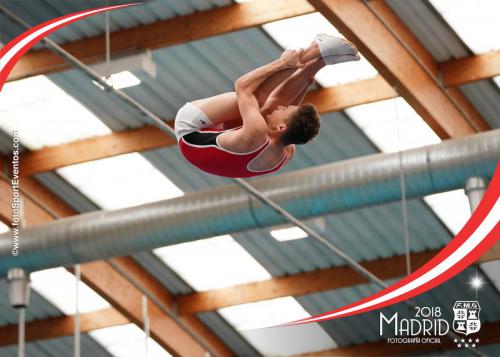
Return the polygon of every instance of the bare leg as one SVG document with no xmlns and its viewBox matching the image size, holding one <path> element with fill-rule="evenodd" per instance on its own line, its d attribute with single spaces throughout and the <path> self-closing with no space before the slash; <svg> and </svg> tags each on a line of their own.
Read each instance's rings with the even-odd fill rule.
<svg viewBox="0 0 500 357">
<path fill-rule="evenodd" d="M 276 88 L 269 96 L 267 100 L 261 109 L 262 113 L 267 114 L 271 112 L 279 106 L 284 105 L 284 106 L 291 105 L 300 105 L 310 84 L 311 84 L 312 80 L 318 71 L 325 66 L 324 61 L 320 58 L 308 62 L 304 68 L 298 70 L 291 76 Z"/>
<path fill-rule="evenodd" d="M 279 72 L 273 75 L 264 82 L 256 91 L 255 95 L 260 105 L 270 107 L 269 98 L 272 94 L 275 103 L 278 97 L 280 102 L 290 102 L 302 93 L 305 79 L 309 84 L 308 80 L 310 76 L 315 74 L 325 64 L 321 59 L 318 45 L 314 42 L 302 53 L 301 61 L 309 61 L 303 69 L 287 69 Z M 230 126 L 238 125 L 237 121 L 241 121 L 236 95 L 233 91 L 215 96 L 191 102 L 203 111 L 215 125 L 220 123 L 233 122 Z M 283 89 L 278 91 L 278 89 L 293 79 L 295 79 Z M 313 71 L 314 66 L 320 66 L 317 70 Z M 295 89 L 295 94 L 290 92 Z M 277 91 L 276 95 L 273 94 Z"/>
<path fill-rule="evenodd" d="M 255 93 L 255 95 L 261 107 L 265 104 L 268 98 L 273 91 L 280 86 L 287 80 L 298 73 L 300 73 L 301 69 L 287 69 L 277 73 L 269 78 L 261 84 Z M 301 62 L 306 64 L 314 60 L 320 60 L 324 63 L 321 58 L 319 47 L 314 41 L 309 47 L 305 49 L 301 57 Z"/>
</svg>

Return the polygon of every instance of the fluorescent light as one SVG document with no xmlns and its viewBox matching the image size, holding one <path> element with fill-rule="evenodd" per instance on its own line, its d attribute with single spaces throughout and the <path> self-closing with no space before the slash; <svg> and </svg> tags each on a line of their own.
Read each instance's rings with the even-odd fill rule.
<svg viewBox="0 0 500 357">
<path fill-rule="evenodd" d="M 460 190 L 457 190 L 431 195 L 424 197 L 424 201 L 432 208 L 435 213 L 455 236 L 460 231 L 471 216 L 468 199 L 463 189 Z"/>
<path fill-rule="evenodd" d="M 157 70 L 156 69 L 156 65 L 153 59 L 152 52 L 149 50 L 145 50 L 119 57 L 115 57 L 109 62 L 103 62 L 90 66 L 93 70 L 103 76 L 107 76 L 111 74 L 116 74 L 122 72 L 131 72 L 131 71 L 144 73 L 156 79 Z"/>
<path fill-rule="evenodd" d="M 6 233 L 10 231 L 9 227 L 3 223 L 1 221 L 0 223 L 0 234 L 2 233 Z"/>
<path fill-rule="evenodd" d="M 191 242 L 178 244 L 153 250 L 155 254 L 170 267 L 191 286 L 198 291 L 205 291 L 213 289 L 218 289 L 234 285 L 270 279 L 271 275 L 240 245 L 230 235 L 224 235 Z"/>
<path fill-rule="evenodd" d="M 89 335 L 105 348 L 110 354 L 116 357 L 143 356 L 145 355 L 145 332 L 134 324 L 127 324 L 125 325 L 117 326 L 90 331 Z M 171 355 L 155 341 L 149 337 L 148 340 L 148 357 L 167 357 Z"/>
<path fill-rule="evenodd" d="M 62 311 L 65 315 L 71 315 L 75 314 L 75 302 L 76 280 L 75 276 L 63 268 L 55 268 L 34 272 L 30 274 L 32 288 Z M 80 281 L 79 286 L 79 309 L 81 313 L 99 310 L 110 307 L 109 303 L 101 297 L 94 291 L 84 283 Z"/>
<path fill-rule="evenodd" d="M 116 89 L 121 89 L 130 87 L 138 85 L 141 83 L 141 80 L 129 71 L 125 71 L 117 73 L 110 75 L 110 79 L 106 80 L 105 77 L 100 77 Z M 104 87 L 95 81 L 92 82 L 102 90 L 104 90 Z"/>
<path fill-rule="evenodd" d="M 308 47 L 312 42 L 317 34 L 322 33 L 326 33 L 336 36 L 343 37 L 334 26 L 319 13 L 318 12 L 310 14 L 286 19 L 263 25 L 263 29 L 280 45 L 286 49 L 295 49 Z M 338 64 L 331 66 L 327 66 L 320 71 L 316 77 L 317 82 L 325 87 L 333 86 L 340 83 L 344 83 L 374 77 L 377 73 L 376 69 L 373 67 L 362 57 L 361 61 Z"/>
<path fill-rule="evenodd" d="M 56 170 L 60 175 L 101 207 L 105 209 L 116 209 L 182 196 L 183 192 L 179 188 L 142 156 L 138 152 L 69 166 Z"/>
<path fill-rule="evenodd" d="M 309 235 L 299 227 L 290 227 L 288 228 L 278 229 L 270 231 L 271 236 L 277 240 L 280 241 L 284 241 L 295 240 L 305 238 Z"/>
<path fill-rule="evenodd" d="M 330 349 L 337 347 L 335 342 L 317 323 L 286 327 L 281 327 L 261 329 L 260 328 L 284 323 L 299 319 L 310 317 L 309 313 L 292 297 L 285 297 L 275 299 L 240 305 L 219 309 L 218 312 L 253 345 L 262 355 L 294 355 Z"/>
<path fill-rule="evenodd" d="M 500 22 L 498 16 L 500 13 L 500 2 L 497 0 L 429 0 L 432 4 L 453 29 L 474 53 L 477 54 L 500 49 Z"/>
<path fill-rule="evenodd" d="M 382 152 L 395 152 L 399 150 L 406 150 L 442 142 L 439 137 L 402 97 L 358 106 L 346 109 L 346 112 L 353 121 Z"/>
<path fill-rule="evenodd" d="M 0 128 L 7 133 L 18 130 L 20 140 L 24 146 L 32 150 L 38 149 L 44 146 L 52 146 L 87 138 L 111 133 L 110 129 L 92 113 L 72 97 L 44 76 L 38 76 L 6 83 L 0 96 Z"/>
<path fill-rule="evenodd" d="M 125 71 L 114 74 L 111 75 L 111 83 L 115 89 L 120 89 L 138 85 L 141 83 L 140 79 L 138 78 L 130 72 L 128 71 Z"/>
</svg>

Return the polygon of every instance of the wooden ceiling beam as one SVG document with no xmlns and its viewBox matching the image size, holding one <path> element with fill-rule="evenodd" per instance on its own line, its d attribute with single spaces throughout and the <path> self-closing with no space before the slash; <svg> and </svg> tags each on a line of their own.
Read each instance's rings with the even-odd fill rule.
<svg viewBox="0 0 500 357">
<path fill-rule="evenodd" d="M 168 306 L 172 311 L 176 311 L 177 307 L 175 304 L 175 297 L 171 295 L 169 291 L 150 273 L 143 267 L 130 257 L 118 257 L 111 260 L 122 269 L 126 271 L 133 279 L 141 284 L 145 289 L 151 293 L 166 306 Z M 218 338 L 218 336 L 205 325 L 195 316 L 183 316 L 179 318 L 183 323 L 189 326 L 194 332 L 200 336 L 216 351 L 219 356 L 232 356 L 233 354 L 231 350 Z"/>
<path fill-rule="evenodd" d="M 120 313 L 138 326 L 142 326 L 141 303 L 142 293 L 114 269 L 104 262 L 96 262 L 82 265 L 82 279 L 102 296 Z M 178 325 L 176 321 L 168 316 L 154 303 L 150 303 L 151 335 L 159 344 L 175 355 L 185 355 L 202 356 L 206 350 L 188 333 Z M 53 213 L 61 217 L 67 217 L 78 213 L 67 204 L 33 178 L 27 177 L 21 179 L 21 185 L 29 192 L 31 197 L 23 196 L 25 204 L 25 216 L 28 225 L 43 223 L 54 220 L 53 216 L 39 206 L 38 201 L 43 203 Z M 141 284 L 145 285 L 156 294 L 163 289 L 160 295 L 164 302 L 167 292 L 151 275 L 146 276 L 147 272 L 139 265 L 133 266 L 131 258 L 116 258 L 118 263 L 129 262 L 121 267 L 129 274 L 140 280 Z M 195 318 L 188 321 L 187 326 L 191 329 L 198 332 L 220 355 L 225 356 L 231 355 L 230 351 L 221 340 L 198 320 Z M 10 216 L 10 209 L 11 188 L 9 183 L 4 180 L 0 180 L 0 216 Z M 169 330 L 169 334 L 164 333 Z"/>
<path fill-rule="evenodd" d="M 256 0 L 248 3 L 236 4 L 210 10 L 177 17 L 118 31 L 111 32 L 111 58 L 139 50 L 153 50 L 241 30 L 258 26 L 271 22 L 314 12 L 314 8 L 305 0 Z M 13 69 L 7 81 L 16 80 L 42 74 L 47 74 L 65 70 L 72 67 L 48 49 L 31 51 L 23 56 Z M 64 44 L 62 47 L 87 65 L 103 61 L 105 57 L 105 34 Z"/>
<path fill-rule="evenodd" d="M 25 337 L 27 343 L 42 340 L 74 335 L 74 321 L 75 317 L 71 315 L 27 322 L 25 328 L 26 333 Z M 80 332 L 86 333 L 97 329 L 122 325 L 130 323 L 130 321 L 113 308 L 109 308 L 80 314 Z M 14 345 L 18 343 L 18 324 L 0 327 L 0 346 Z"/>
<path fill-rule="evenodd" d="M 289 296 L 297 296 L 304 295 L 369 283 L 366 279 L 348 267 L 340 266 L 271 279 L 263 281 L 233 286 L 221 289 L 176 296 L 176 300 L 178 311 L 181 316 L 211 311 L 226 307 L 272 299 Z M 405 276 L 405 255 L 378 259 L 361 263 L 367 270 L 384 280 L 399 278 Z M 414 253 L 410 254 L 413 270 L 417 269 L 426 263 L 439 252 L 439 249 Z M 500 249 L 492 249 L 480 258 L 477 263 L 500 259 Z"/>
<path fill-rule="evenodd" d="M 110 267 L 106 262 L 101 261 L 97 261 L 81 265 L 81 273 L 82 281 L 104 298 L 119 312 L 136 325 L 143 328 L 142 304 L 142 292 L 138 289 L 122 275 Z M 189 333 L 185 330 L 171 317 L 165 314 L 161 308 L 153 302 L 148 299 L 148 312 L 151 337 L 169 352 L 177 356 L 204 356 L 208 351 Z"/>
<path fill-rule="evenodd" d="M 443 81 L 443 85 L 446 89 L 443 90 L 453 98 L 451 100 L 456 102 L 465 113 L 465 114 L 473 123 L 474 128 L 478 131 L 485 131 L 491 129 L 487 123 L 476 109 L 457 87 L 459 84 L 451 86 L 442 80 L 441 74 L 443 73 L 443 67 L 434 59 L 432 55 L 418 39 L 397 14 L 389 7 L 385 1 L 375 0 L 370 5 L 388 24 L 397 35 L 408 46 L 418 59 L 422 65 L 430 72 L 436 81 Z"/>
<path fill-rule="evenodd" d="M 266 0 L 256 0 L 248 3 L 237 4 L 159 21 L 154 23 L 116 31 L 111 33 L 111 46 L 112 56 L 117 56 L 135 51 L 148 49 L 152 50 L 241 30 L 262 25 L 271 22 L 311 13 L 316 10 L 305 0 L 277 0 L 270 2 Z M 448 87 L 452 87 L 490 78 L 500 75 L 500 51 L 496 51 L 464 58 L 450 60 L 440 64 L 435 61 L 427 50 L 422 51 L 423 47 L 411 32 L 405 30 L 401 35 L 404 41 L 409 45 L 411 49 L 419 54 L 422 61 L 434 75 L 442 74 L 444 85 Z M 16 80 L 42 74 L 48 74 L 57 72 L 71 68 L 63 60 L 46 49 L 29 52 L 22 57 L 9 76 L 8 81 Z M 104 61 L 104 35 L 97 36 L 67 43 L 63 47 L 88 64 Z M 392 25 L 403 23 L 393 16 L 387 19 Z M 373 2 L 373 6 L 385 6 Z M 226 21 L 218 21 L 222 17 Z"/>
<path fill-rule="evenodd" d="M 399 92 L 416 111 L 441 138 L 455 138 L 469 135 L 478 131 L 469 115 L 457 105 L 457 102 L 449 97 L 437 79 L 431 67 L 437 67 L 437 63 L 432 62 L 426 65 L 430 60 L 428 56 L 424 57 L 418 53 L 424 47 L 408 44 L 410 40 L 416 42 L 416 39 L 385 2 L 378 0 L 368 2 L 344 0 L 309 0 L 309 2 L 349 39 L 356 44 L 362 53 L 388 82 L 396 85 Z"/>
<path fill-rule="evenodd" d="M 176 144 L 177 141 L 150 124 L 141 128 L 117 132 L 105 135 L 40 149 L 24 153 L 21 157 L 21 174 L 25 176 L 53 170 L 70 165 L 111 157 L 123 154 L 157 149 L 171 146 Z M 305 101 L 316 105 L 321 113 L 325 113 L 342 110 L 349 107 L 378 101 L 395 97 L 395 93 L 382 77 L 378 76 L 374 78 L 313 91 L 306 96 Z M 173 119 L 166 120 L 168 125 L 173 126 Z"/>
<path fill-rule="evenodd" d="M 440 67 L 443 74 L 444 83 L 449 87 L 462 85 L 477 81 L 488 79 L 500 75 L 500 51 L 493 51 L 488 53 L 457 59 L 450 60 L 441 64 Z"/>
<path fill-rule="evenodd" d="M 122 131 L 73 142 L 32 151 L 22 154 L 20 160 L 22 177 L 44 172 L 67 166 L 95 160 L 107 158 L 129 153 L 145 151 L 170 146 L 176 144 L 176 140 L 150 124 L 141 128 Z M 166 122 L 171 126 L 174 124 L 172 120 Z"/>
<path fill-rule="evenodd" d="M 289 296 L 297 296 L 310 294 L 368 283 L 366 279 L 346 265 L 271 279 L 263 281 L 240 285 L 209 291 L 176 296 L 178 311 L 181 316 L 216 310 L 225 307 Z M 364 267 L 380 278 L 385 280 L 405 276 L 405 255 L 392 257 L 379 259 L 361 263 Z M 431 250 L 426 252 L 411 253 L 412 266 L 416 269 L 424 264 L 437 254 L 438 250 Z"/>
<path fill-rule="evenodd" d="M 385 77 L 396 83 L 407 100 L 442 138 L 463 136 L 479 131 L 489 130 L 490 127 L 459 89 L 455 87 L 444 89 L 435 84 L 442 68 L 446 82 L 457 77 L 461 79 L 447 84 L 458 85 L 472 79 L 470 73 L 483 68 L 482 74 L 478 79 L 497 73 L 500 69 L 500 51 L 482 56 L 476 60 L 457 60 L 458 67 L 448 62 L 441 67 L 426 49 L 385 2 L 378 0 L 371 1 L 370 5 L 383 19 L 406 45 L 406 49 L 362 3 L 343 0 L 311 0 L 342 29 L 358 43 L 363 51 Z M 52 170 L 66 166 L 128 153 L 146 151 L 174 145 L 176 141 L 152 126 L 146 126 L 141 128 L 119 132 L 25 153 L 22 158 L 22 175 L 29 175 Z M 354 106 L 396 97 L 394 90 L 380 75 L 374 78 L 316 90 L 308 94 L 306 101 L 316 105 L 319 111 L 323 113 L 342 110 Z M 301 1 L 292 1 L 294 8 L 291 13 L 299 12 L 298 8 L 305 8 Z M 352 21 L 349 17 L 350 11 L 356 12 L 359 22 Z M 463 77 L 458 76 L 460 66 L 468 67 Z M 339 4 L 335 8 L 335 12 L 329 12 L 328 5 Z M 374 31 L 361 24 L 371 22 L 374 27 Z M 260 7 L 260 1 L 244 5 Z M 445 71 L 451 71 L 455 74 L 449 77 Z M 284 6 L 280 3 L 273 3 L 276 7 Z M 172 126 L 172 120 L 166 120 Z M 350 25 L 356 26 L 352 31 Z"/>
</svg>

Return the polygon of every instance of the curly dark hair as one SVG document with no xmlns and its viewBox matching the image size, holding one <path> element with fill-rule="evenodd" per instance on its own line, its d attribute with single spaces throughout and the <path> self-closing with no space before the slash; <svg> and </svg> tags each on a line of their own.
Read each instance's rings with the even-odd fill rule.
<svg viewBox="0 0 500 357">
<path fill-rule="evenodd" d="M 314 105 L 310 104 L 304 104 L 298 108 L 290 119 L 287 129 L 281 139 L 284 145 L 295 144 L 304 144 L 310 141 L 319 133 L 320 125 L 320 120 L 319 115 Z"/>
</svg>

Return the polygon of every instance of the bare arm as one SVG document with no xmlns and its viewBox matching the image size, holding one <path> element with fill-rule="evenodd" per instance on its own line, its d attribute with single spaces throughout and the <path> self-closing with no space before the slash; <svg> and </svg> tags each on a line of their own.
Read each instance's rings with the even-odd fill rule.
<svg viewBox="0 0 500 357">
<path fill-rule="evenodd" d="M 238 93 L 238 88 L 241 91 L 245 91 L 250 93 L 254 93 L 261 84 L 268 78 L 272 75 L 286 68 L 286 64 L 283 60 L 279 59 L 268 64 L 258 68 L 240 77 L 235 83 L 236 92 Z"/>
<path fill-rule="evenodd" d="M 304 88 L 299 94 L 290 104 L 291 105 L 299 106 L 303 103 L 304 99 L 308 92 L 309 87 L 313 84 L 315 80 L 313 76 L 312 78 L 309 78 L 309 84 L 306 86 Z"/>
<path fill-rule="evenodd" d="M 258 87 L 268 78 L 272 75 L 282 70 L 289 68 L 297 68 L 303 66 L 300 62 L 300 56 L 303 51 L 289 51 L 287 55 L 279 59 L 246 74 L 238 79 L 235 84 L 235 89 L 237 96 L 238 104 L 243 123 L 243 129 L 250 130 L 260 134 L 267 133 L 267 125 L 260 111 L 260 107 L 257 99 L 254 94 Z"/>
</svg>

